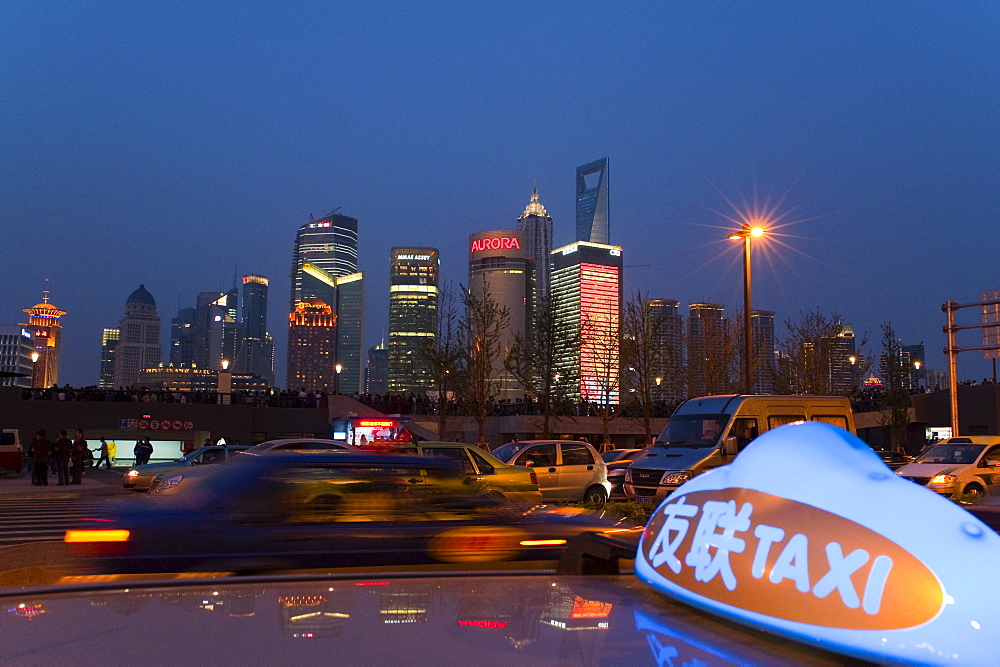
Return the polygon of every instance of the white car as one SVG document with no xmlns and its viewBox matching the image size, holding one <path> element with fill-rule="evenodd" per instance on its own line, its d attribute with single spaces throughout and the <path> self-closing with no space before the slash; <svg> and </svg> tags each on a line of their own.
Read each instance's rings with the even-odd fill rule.
<svg viewBox="0 0 1000 667">
<path fill-rule="evenodd" d="M 600 454 L 588 443 L 579 441 L 543 440 L 527 440 L 507 443 L 491 452 L 495 457 L 507 464 L 532 468 L 536 474 L 542 502 L 563 501 L 583 501 L 602 506 L 607 500 L 612 489 L 607 477 L 607 467 Z"/>
<path fill-rule="evenodd" d="M 930 447 L 913 462 L 899 468 L 896 473 L 903 477 L 953 499 L 964 497 L 971 500 L 980 497 L 989 491 L 1000 488 L 1000 436 L 963 436 L 950 438 Z"/>
</svg>

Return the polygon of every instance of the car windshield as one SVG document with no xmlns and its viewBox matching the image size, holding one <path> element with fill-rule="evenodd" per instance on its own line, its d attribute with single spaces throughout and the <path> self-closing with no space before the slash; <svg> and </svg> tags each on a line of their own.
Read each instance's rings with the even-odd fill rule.
<svg viewBox="0 0 1000 667">
<path fill-rule="evenodd" d="M 915 463 L 942 464 L 969 464 L 974 463 L 985 448 L 985 445 L 966 444 L 962 445 L 946 444 L 940 444 L 932 447 L 916 459 Z"/>
<path fill-rule="evenodd" d="M 716 445 L 731 415 L 721 414 L 691 414 L 689 415 L 675 415 L 670 418 L 655 442 L 655 446 L 660 447 L 674 446 L 709 447 Z"/>
</svg>

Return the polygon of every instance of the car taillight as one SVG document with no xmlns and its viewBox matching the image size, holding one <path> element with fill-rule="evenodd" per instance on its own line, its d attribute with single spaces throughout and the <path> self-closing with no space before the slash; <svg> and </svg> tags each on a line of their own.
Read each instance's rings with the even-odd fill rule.
<svg viewBox="0 0 1000 667">
<path fill-rule="evenodd" d="M 75 555 L 82 556 L 107 556 L 122 555 L 126 553 L 130 536 L 130 531 L 123 529 L 100 529 L 98 530 L 69 530 L 65 532 L 63 541 L 68 544 Z"/>
<path fill-rule="evenodd" d="M 538 480 L 536 472 L 533 470 L 531 470 L 530 475 L 530 480 L 532 484 L 538 485 Z"/>
</svg>

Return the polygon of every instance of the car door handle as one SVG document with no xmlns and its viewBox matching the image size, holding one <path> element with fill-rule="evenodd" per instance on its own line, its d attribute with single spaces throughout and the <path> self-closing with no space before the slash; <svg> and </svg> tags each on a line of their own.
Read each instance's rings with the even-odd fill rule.
<svg viewBox="0 0 1000 667">
<path fill-rule="evenodd" d="M 555 473 L 556 472 L 556 468 L 552 467 L 553 468 L 548 468 L 547 472 L 551 473 Z"/>
<path fill-rule="evenodd" d="M 418 478 L 412 478 L 406 481 L 411 484 L 414 484 L 423 482 L 423 480 Z"/>
<path fill-rule="evenodd" d="M 594 470 L 594 466 L 592 465 L 590 465 L 586 468 L 589 470 Z"/>
</svg>

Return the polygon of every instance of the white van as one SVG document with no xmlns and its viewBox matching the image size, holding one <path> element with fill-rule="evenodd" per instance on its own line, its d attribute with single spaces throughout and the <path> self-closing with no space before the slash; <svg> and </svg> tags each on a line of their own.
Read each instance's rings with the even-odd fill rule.
<svg viewBox="0 0 1000 667">
<path fill-rule="evenodd" d="M 17 429 L 3 429 L 0 435 L 0 468 L 6 468 L 18 473 L 22 472 L 23 462 L 23 454 L 19 437 L 19 433 Z"/>
<path fill-rule="evenodd" d="M 932 446 L 925 451 L 914 461 L 896 470 L 897 474 L 947 497 L 956 498 L 963 496 L 970 500 L 980 497 L 988 491 L 1000 488 L 1000 436 L 961 436 L 950 438 Z"/>
<path fill-rule="evenodd" d="M 852 433 L 857 432 L 848 398 L 801 395 L 719 395 L 689 399 L 681 404 L 668 420 L 662 431 L 644 457 L 626 469 L 624 488 L 627 498 L 640 502 L 659 502 L 680 485 L 702 472 L 729 463 L 759 434 L 785 424 L 806 421 L 820 421 L 840 427 Z"/>
</svg>

